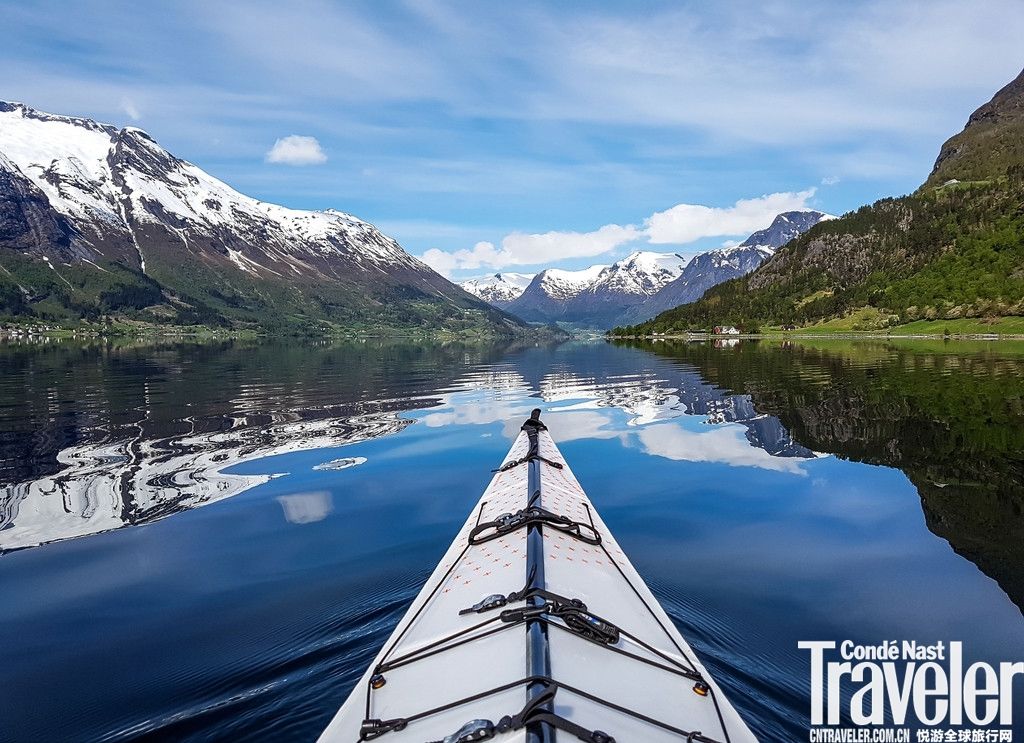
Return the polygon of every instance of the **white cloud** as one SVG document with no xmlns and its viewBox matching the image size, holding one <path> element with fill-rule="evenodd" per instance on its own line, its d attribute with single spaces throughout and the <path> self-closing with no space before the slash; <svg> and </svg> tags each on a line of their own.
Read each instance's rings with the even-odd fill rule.
<svg viewBox="0 0 1024 743">
<path fill-rule="evenodd" d="M 609 224 L 591 232 L 552 231 L 538 234 L 512 233 L 503 239 L 500 248 L 487 241 L 477 242 L 472 249 L 462 249 L 449 252 L 434 248 L 427 251 L 421 256 L 422 260 L 441 273 L 447 274 L 456 269 L 499 268 L 514 265 L 534 265 L 542 263 L 554 263 L 565 259 L 598 256 L 642 237 L 642 233 L 631 225 Z"/>
<path fill-rule="evenodd" d="M 680 5 L 647 14 L 586 13 L 536 40 L 535 59 L 549 70 L 542 85 L 507 95 L 515 109 L 538 118 L 693 127 L 714 141 L 808 147 L 881 133 L 905 139 L 949 133 L 970 109 L 964 102 L 1019 72 L 1019 40 L 1024 24 L 1018 0 L 981 0 L 968 4 L 951 0 L 893 3 L 877 0 L 852 4 L 819 4 L 812 9 L 792 2 L 707 4 L 699 11 Z"/>
<path fill-rule="evenodd" d="M 682 200 L 721 204 L 721 189 L 763 172 L 835 174 L 849 183 L 868 179 L 867 194 L 893 193 L 921 182 L 943 138 L 962 127 L 967 114 L 1019 71 L 1024 22 L 1019 0 L 923 0 L 847 3 L 746 2 L 654 4 L 642 14 L 614 4 L 468 4 L 455 9 L 434 2 L 401 4 L 383 16 L 374 7 L 301 0 L 286 7 L 268 1 L 205 3 L 186 0 L 147 25 L 123 14 L 92 23 L 90 5 L 6 4 L 4 22 L 25 44 L 0 49 L 8 95 L 52 111 L 124 121 L 126 94 L 152 134 L 189 160 L 219 167 L 213 172 L 264 198 L 315 199 L 321 204 L 388 198 L 388 213 L 429 214 L 454 221 L 472 210 L 475 221 L 500 227 L 487 233 L 497 246 L 516 220 L 542 200 L 563 199 L 570 219 L 584 211 L 578 204 L 623 204 L 647 194 L 663 194 L 666 183 L 703 184 L 709 195 L 678 196 Z M 270 142 L 287 131 L 330 135 L 330 162 L 310 180 L 308 171 L 254 169 Z M 47 51 L 47 37 L 71 48 L 87 48 L 96 64 L 67 66 Z M 427 245 L 471 248 L 479 234 L 445 238 L 409 235 L 418 252 Z M 462 162 L 448 168 L 434 160 L 457 156 Z M 467 194 L 465 200 L 432 194 Z M 128 76 L 108 74 L 118 65 Z"/>
<path fill-rule="evenodd" d="M 822 178 L 821 184 L 825 186 L 830 186 L 838 184 L 840 182 L 840 178 L 837 176 L 827 176 Z"/>
<path fill-rule="evenodd" d="M 121 100 L 120 105 L 121 111 L 127 115 L 132 121 L 137 121 L 141 118 L 141 114 L 135 102 L 129 98 L 126 97 Z"/>
<path fill-rule="evenodd" d="M 243 64 L 254 82 L 299 94 L 351 103 L 436 100 L 460 116 L 693 127 L 713 138 L 808 147 L 809 143 L 839 141 L 881 131 L 918 139 L 924 130 L 941 136 L 966 113 L 949 95 L 971 99 L 1019 71 L 1018 54 L 1024 23 L 1018 0 L 936 0 L 903 2 L 819 3 L 812 8 L 792 0 L 769 3 L 729 2 L 693 7 L 672 3 L 641 13 L 592 7 L 562 9 L 566 3 L 503 8 L 467 6 L 455 12 L 436 3 L 410 3 L 389 16 L 386 22 L 348 5 L 302 0 L 284 7 L 271 2 L 229 2 L 196 4 L 189 21 L 217 38 L 218 49 L 200 61 L 213 65 Z M 111 55 L 121 54 L 125 44 L 111 41 Z M 955 112 L 950 122 L 938 114 Z"/>
<path fill-rule="evenodd" d="M 561 258 L 592 257 L 608 252 L 619 246 L 638 239 L 641 235 L 633 225 L 625 225 L 607 224 L 595 231 L 583 233 L 551 231 L 540 234 L 513 233 L 502 240 L 502 252 L 508 256 L 517 264 L 532 264 L 548 260 L 553 256 Z"/>
<path fill-rule="evenodd" d="M 723 208 L 692 204 L 679 204 L 667 210 L 653 214 L 645 222 L 645 233 L 651 244 L 687 244 L 702 238 L 735 235 L 745 235 L 767 226 L 777 214 L 785 211 L 806 209 L 808 200 L 815 194 L 815 188 L 797 192 L 781 192 L 750 199 L 741 199 L 732 206 Z"/>
<path fill-rule="evenodd" d="M 266 154 L 266 162 L 300 166 L 321 164 L 327 162 L 327 157 L 321 148 L 320 144 L 315 137 L 298 135 L 291 135 L 276 140 L 275 144 Z"/>
<path fill-rule="evenodd" d="M 55 36 L 87 47 L 96 63 L 70 73 L 46 57 L 46 44 L 36 44 L 38 60 L 14 48 L 0 51 L 8 79 L 32 101 L 47 100 L 54 111 L 73 111 L 84 86 L 107 85 L 111 65 L 122 64 L 153 89 L 168 88 L 150 106 L 174 111 L 170 124 L 219 125 L 227 110 L 246 123 L 310 109 L 324 101 L 336 103 L 332 115 L 377 121 L 381 102 L 435 102 L 455 116 L 684 127 L 716 141 L 785 144 L 807 153 L 815 142 L 846 142 L 879 132 L 900 138 L 882 145 L 893 154 L 928 135 L 937 139 L 961 127 L 966 114 L 1019 71 L 1019 49 L 1024 26 L 1019 0 L 935 0 L 895 3 L 873 0 L 857 3 L 737 2 L 654 6 L 647 12 L 558 4 L 500 8 L 468 5 L 456 12 L 433 3 L 404 4 L 385 19 L 347 4 L 303 0 L 287 5 L 227 0 L 220 3 L 185 2 L 143 27 L 128 16 L 92 23 L 90 4 L 56 10 L 24 3 L 5 8 L 5 21 L 17 37 Z M 218 90 L 191 85 L 213 95 L 208 105 L 164 82 L 172 79 L 219 80 Z M 240 87 L 277 100 L 273 110 L 256 103 L 241 111 L 224 104 Z M 371 104 L 365 113 L 353 107 L 364 101 Z M 42 85 L 54 91 L 43 98 Z M 576 137 L 555 137 L 558 144 Z"/>
<path fill-rule="evenodd" d="M 497 260 L 498 253 L 493 243 L 482 241 L 475 244 L 472 249 L 462 249 L 454 251 L 446 251 L 436 248 L 429 249 L 420 256 L 421 260 L 438 272 L 446 276 L 456 269 L 470 269 L 493 265 L 490 261 Z"/>
</svg>

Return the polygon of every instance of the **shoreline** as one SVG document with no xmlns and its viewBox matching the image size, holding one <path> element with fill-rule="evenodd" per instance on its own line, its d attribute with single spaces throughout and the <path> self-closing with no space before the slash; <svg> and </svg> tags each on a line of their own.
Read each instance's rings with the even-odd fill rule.
<svg viewBox="0 0 1024 743">
<path fill-rule="evenodd" d="M 817 339 L 868 340 L 980 340 L 989 341 L 1012 340 L 1019 341 L 1024 339 L 1024 334 L 991 333 L 987 334 L 965 333 L 950 334 L 934 333 L 879 333 L 850 331 L 846 332 L 820 333 L 791 331 L 764 333 L 716 334 L 705 333 L 639 334 L 608 335 L 604 337 L 614 340 L 685 340 L 689 341 L 726 340 Z"/>
</svg>

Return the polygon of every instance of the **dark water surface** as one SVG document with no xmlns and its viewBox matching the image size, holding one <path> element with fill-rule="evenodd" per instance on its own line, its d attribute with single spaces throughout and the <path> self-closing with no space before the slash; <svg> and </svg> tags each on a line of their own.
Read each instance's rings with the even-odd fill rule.
<svg viewBox="0 0 1024 743">
<path fill-rule="evenodd" d="M 194 740 L 312 740 L 328 722 L 454 537 L 532 406 L 541 406 L 556 441 L 626 552 L 752 727 L 765 740 L 806 740 L 809 710 L 808 657 L 799 640 L 963 640 L 968 660 L 1024 660 L 1024 349 L 1008 344 L 858 343 L 615 346 L 601 342 L 509 349 L 368 342 L 343 345 L 182 345 L 138 348 L 64 345 L 0 350 L 0 741 L 171 739 Z"/>
</svg>

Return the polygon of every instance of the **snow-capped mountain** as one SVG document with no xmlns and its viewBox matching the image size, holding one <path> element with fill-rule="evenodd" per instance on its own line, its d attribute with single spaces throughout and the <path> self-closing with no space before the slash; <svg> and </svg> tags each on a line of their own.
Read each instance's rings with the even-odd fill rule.
<svg viewBox="0 0 1024 743">
<path fill-rule="evenodd" d="M 571 301 L 567 311 L 573 322 L 601 328 L 610 327 L 629 309 L 643 302 L 680 276 L 686 261 L 676 254 L 638 251 L 604 269 L 592 284 Z"/>
<path fill-rule="evenodd" d="M 773 249 L 757 245 L 717 249 L 700 254 L 691 259 L 677 279 L 667 284 L 659 291 L 645 301 L 626 310 L 615 324 L 631 324 L 644 321 L 667 309 L 699 299 L 709 288 L 725 281 L 751 272 L 774 253 Z"/>
<path fill-rule="evenodd" d="M 247 197 L 190 163 L 173 156 L 141 129 L 116 127 L 87 119 L 41 113 L 21 104 L 0 102 L 0 262 L 15 286 L 0 286 L 0 311 L 31 313 L 33 302 L 40 296 L 103 313 L 159 305 L 162 314 L 248 322 L 271 319 L 321 320 L 340 324 L 420 325 L 428 314 L 432 323 L 461 325 L 481 318 L 511 327 L 516 323 L 450 283 L 367 222 L 334 209 L 321 212 L 289 209 Z M 29 264 L 41 260 L 53 271 L 42 280 Z M 420 312 L 428 304 L 434 311 Z"/>
<path fill-rule="evenodd" d="M 823 220 L 834 217 L 818 211 L 788 211 L 777 215 L 769 227 L 752 234 L 739 245 L 710 251 L 697 255 L 687 263 L 681 274 L 643 302 L 627 309 L 614 324 L 633 324 L 647 320 L 668 309 L 700 299 L 707 290 L 720 283 L 749 273 L 774 254 L 777 249 Z"/>
<path fill-rule="evenodd" d="M 610 319 L 618 317 L 625 309 L 643 301 L 680 275 L 685 261 L 674 253 L 636 252 L 609 266 L 598 265 L 579 271 L 548 269 L 538 274 L 519 298 L 507 306 L 509 311 L 526 320 L 547 322 L 556 321 L 601 327 Z"/>
<path fill-rule="evenodd" d="M 609 267 L 605 265 L 595 265 L 588 268 L 576 271 L 570 271 L 558 269 L 549 269 L 539 274 L 535 285 L 544 291 L 545 295 L 559 300 L 569 300 L 578 296 L 589 288 Z"/>
<path fill-rule="evenodd" d="M 587 288 L 585 293 L 594 294 L 604 293 L 625 295 L 650 296 L 679 276 L 686 261 L 681 257 L 675 254 L 638 251 L 613 264 L 599 274 L 596 280 Z"/>
<path fill-rule="evenodd" d="M 460 282 L 459 286 L 470 293 L 497 307 L 504 307 L 521 295 L 531 282 L 536 274 L 530 274 L 507 272 L 501 272 L 488 276 L 471 279 Z"/>
<path fill-rule="evenodd" d="M 579 271 L 570 271 L 558 269 L 547 269 L 537 274 L 520 296 L 507 305 L 507 311 L 525 320 L 533 322 L 550 322 L 563 319 L 567 304 L 593 283 L 607 266 L 603 265 L 596 265 Z"/>
</svg>

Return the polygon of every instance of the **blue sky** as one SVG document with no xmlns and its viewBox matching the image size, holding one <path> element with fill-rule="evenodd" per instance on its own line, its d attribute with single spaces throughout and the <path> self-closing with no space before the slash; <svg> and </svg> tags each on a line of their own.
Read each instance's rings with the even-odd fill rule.
<svg viewBox="0 0 1024 743">
<path fill-rule="evenodd" d="M 1024 67 L 1024 4 L 1020 0 L 813 2 L 306 2 L 10 2 L 0 0 L 5 42 L 0 49 L 0 98 L 145 129 L 167 148 L 252 196 L 300 208 L 342 208 L 374 223 L 456 279 L 504 268 L 527 271 L 546 266 L 581 267 L 645 249 L 691 254 L 744 236 L 778 209 L 802 205 L 838 214 L 880 197 L 912 191 L 925 177 L 943 140 L 962 127 L 968 115 Z"/>
</svg>

